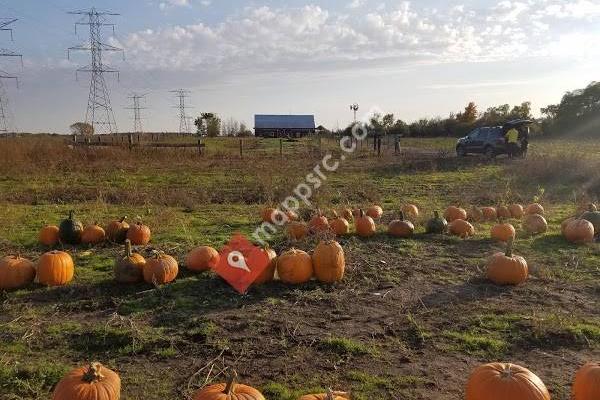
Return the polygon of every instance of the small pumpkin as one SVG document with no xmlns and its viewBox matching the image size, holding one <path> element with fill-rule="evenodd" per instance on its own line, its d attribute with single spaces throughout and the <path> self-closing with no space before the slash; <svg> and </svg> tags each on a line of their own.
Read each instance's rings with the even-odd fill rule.
<svg viewBox="0 0 600 400">
<path fill-rule="evenodd" d="M 528 233 L 532 235 L 541 234 L 547 232 L 548 226 L 546 219 L 542 215 L 536 214 L 527 214 L 523 220 L 522 225 L 524 230 Z"/>
<path fill-rule="evenodd" d="M 599 212 L 592 209 L 583 213 L 580 218 L 581 218 L 590 222 L 591 222 L 594 227 L 594 229 L 596 234 L 600 234 L 600 212 Z"/>
<path fill-rule="evenodd" d="M 112 242 L 117 243 L 124 243 L 127 237 L 127 232 L 129 228 L 129 224 L 126 221 L 127 217 L 125 216 L 120 219 L 111 221 L 106 227 L 105 231 L 108 239 Z"/>
<path fill-rule="evenodd" d="M 522 205 L 520 204 L 515 204 L 510 204 L 509 208 L 512 218 L 519 219 L 521 219 L 524 215 L 524 209 Z"/>
<path fill-rule="evenodd" d="M 346 392 L 336 391 L 332 391 L 330 388 L 327 393 L 317 394 L 310 394 L 302 396 L 297 400 L 350 400 L 350 394 Z"/>
<path fill-rule="evenodd" d="M 374 221 L 372 217 L 366 215 L 361 208 L 357 217 L 355 217 L 355 229 L 358 235 L 362 237 L 369 237 L 373 236 L 376 232 L 376 226 Z"/>
<path fill-rule="evenodd" d="M 311 232 L 315 233 L 319 232 L 323 232 L 329 230 L 329 223 L 328 219 L 324 216 L 320 210 L 316 210 L 318 211 L 313 216 L 309 222 L 309 228 Z"/>
<path fill-rule="evenodd" d="M 344 217 L 338 216 L 334 210 L 333 215 L 333 219 L 329 223 L 331 230 L 338 236 L 342 236 L 348 234 L 350 230 L 350 226 L 348 221 Z"/>
<path fill-rule="evenodd" d="M 292 221 L 286 225 L 286 229 L 288 237 L 293 240 L 301 240 L 305 238 L 309 233 L 309 227 L 303 222 Z"/>
<path fill-rule="evenodd" d="M 291 210 L 289 210 L 285 212 L 285 214 L 287 217 L 288 221 L 297 221 L 300 219 L 298 214 L 295 212 Z"/>
<path fill-rule="evenodd" d="M 518 365 L 506 363 L 491 363 L 477 367 L 471 374 L 467 384 L 465 400 L 550 400 L 550 395 L 546 387 L 540 378 L 527 369 Z"/>
<path fill-rule="evenodd" d="M 445 211 L 444 216 L 446 220 L 450 223 L 456 220 L 466 220 L 467 218 L 467 211 L 462 208 L 454 206 L 449 206 Z"/>
<path fill-rule="evenodd" d="M 488 280 L 489 279 L 497 285 L 518 285 L 526 281 L 528 277 L 528 266 L 526 261 L 523 257 L 513 254 L 513 248 L 514 238 L 509 238 L 505 253 L 499 252 L 491 256 L 486 267 Z"/>
<path fill-rule="evenodd" d="M 264 396 L 255 388 L 245 385 L 236 383 L 237 373 L 234 372 L 229 378 L 227 382 L 208 386 L 195 393 L 192 398 L 194 400 L 265 400 Z"/>
<path fill-rule="evenodd" d="M 81 236 L 83 231 L 83 227 L 82 223 L 74 219 L 74 211 L 69 211 L 69 217 L 61 222 L 59 228 L 59 235 L 60 241 L 66 244 L 76 245 L 81 242 Z"/>
<path fill-rule="evenodd" d="M 51 247 L 55 246 L 59 243 L 60 239 L 59 232 L 59 227 L 54 225 L 48 225 L 41 229 L 39 233 L 39 242 L 43 245 Z"/>
<path fill-rule="evenodd" d="M 301 250 L 294 249 L 292 248 L 277 257 L 276 267 L 280 280 L 285 283 L 292 284 L 299 284 L 307 282 L 312 278 L 314 271 L 312 259 L 309 254 Z"/>
<path fill-rule="evenodd" d="M 417 206 L 413 204 L 406 204 L 402 206 L 401 210 L 404 214 L 405 218 L 409 220 L 414 223 L 418 219 L 419 215 L 419 210 Z"/>
<path fill-rule="evenodd" d="M 589 362 L 579 369 L 575 376 L 572 388 L 572 392 L 573 400 L 595 400 L 600 399 L 600 362 Z"/>
<path fill-rule="evenodd" d="M 34 265 L 30 260 L 18 256 L 7 256 L 1 259 L 0 260 L 0 290 L 10 290 L 24 287 L 33 282 L 36 272 Z"/>
<path fill-rule="evenodd" d="M 510 210 L 507 206 L 500 206 L 496 208 L 497 214 L 497 215 L 499 219 L 508 219 L 512 218 L 512 214 Z"/>
<path fill-rule="evenodd" d="M 525 212 L 526 215 L 531 215 L 536 214 L 544 216 L 545 212 L 544 208 L 541 204 L 537 203 L 532 203 L 526 207 Z"/>
<path fill-rule="evenodd" d="M 185 262 L 185 266 L 190 270 L 198 272 L 201 272 L 209 270 L 220 261 L 220 255 L 218 251 L 212 247 L 208 246 L 200 246 L 195 248 L 186 255 Z"/>
<path fill-rule="evenodd" d="M 75 369 L 67 374 L 64 378 L 59 381 L 54 390 L 52 400 L 120 400 L 121 382 L 118 374 L 97 362 L 93 362 L 87 367 Z"/>
<path fill-rule="evenodd" d="M 375 220 L 381 218 L 383 214 L 383 210 L 381 206 L 376 205 L 372 205 L 374 206 L 369 207 L 366 212 L 367 215 Z"/>
<path fill-rule="evenodd" d="M 345 270 L 345 258 L 343 249 L 339 243 L 335 241 L 321 241 L 317 246 L 313 254 L 312 259 L 315 277 L 321 282 L 326 283 L 333 283 L 341 281 L 343 279 Z"/>
<path fill-rule="evenodd" d="M 443 234 L 447 232 L 448 224 L 447 220 L 445 218 L 441 217 L 438 211 L 434 211 L 434 217 L 428 220 L 425 227 L 426 233 L 431 234 Z"/>
<path fill-rule="evenodd" d="M 463 238 L 472 237 L 475 233 L 475 228 L 470 223 L 466 221 L 461 219 L 457 219 L 448 224 L 448 229 L 451 234 Z"/>
<path fill-rule="evenodd" d="M 354 217 L 352 210 L 349 208 L 343 208 L 339 210 L 339 214 L 340 216 L 348 221 L 351 221 Z"/>
<path fill-rule="evenodd" d="M 469 221 L 476 222 L 480 222 L 484 220 L 484 215 L 482 211 L 479 207 L 475 206 L 472 206 L 468 212 L 468 215 L 467 220 Z"/>
<path fill-rule="evenodd" d="M 127 234 L 127 239 L 129 239 L 133 245 L 141 246 L 146 245 L 150 242 L 151 238 L 151 232 L 149 227 L 145 225 L 140 222 L 137 222 L 129 227 Z"/>
<path fill-rule="evenodd" d="M 394 237 L 407 238 L 413 235 L 415 228 L 414 224 L 412 222 L 405 219 L 404 212 L 400 211 L 400 218 L 396 220 L 391 221 L 388 227 L 388 233 Z"/>
<path fill-rule="evenodd" d="M 493 221 L 497 219 L 498 217 L 497 211 L 495 207 L 483 207 L 481 210 L 483 214 L 483 217 L 485 221 Z"/>
<path fill-rule="evenodd" d="M 37 279 L 41 284 L 49 286 L 60 286 L 68 284 L 73 279 L 74 273 L 74 261 L 68 253 L 61 251 L 52 251 L 44 254 L 37 260 Z"/>
<path fill-rule="evenodd" d="M 116 259 L 114 266 L 114 274 L 116 282 L 125 283 L 137 283 L 143 281 L 143 270 L 146 264 L 146 259 L 141 255 L 133 252 L 130 240 L 126 240 L 125 245 L 125 255 Z"/>
<path fill-rule="evenodd" d="M 268 207 L 262 210 L 261 217 L 263 222 L 274 223 L 274 216 L 277 210 L 276 209 L 271 207 Z"/>
<path fill-rule="evenodd" d="M 594 241 L 595 232 L 593 224 L 587 220 L 583 219 L 574 219 L 566 225 L 564 231 L 564 235 L 566 239 L 570 242 L 578 244 L 586 243 L 590 243 Z"/>
<path fill-rule="evenodd" d="M 91 225 L 86 226 L 83 231 L 81 237 L 81 243 L 89 245 L 96 245 L 102 243 L 106 239 L 106 235 L 105 230 L 96 223 Z"/>
<path fill-rule="evenodd" d="M 153 257 L 149 258 L 146 262 L 143 272 L 144 280 L 148 283 L 158 285 L 166 284 L 175 280 L 178 274 L 178 263 L 174 258 L 162 252 L 156 251 Z"/>
<path fill-rule="evenodd" d="M 267 247 L 262 250 L 268 255 L 269 263 L 263 272 L 255 279 L 254 284 L 258 285 L 273 281 L 276 268 L 276 260 L 277 256 L 276 252 L 272 249 Z"/>
<path fill-rule="evenodd" d="M 498 223 L 491 228 L 491 239 L 503 242 L 507 242 L 510 238 L 514 238 L 516 234 L 516 231 L 513 225 L 509 223 Z"/>
</svg>

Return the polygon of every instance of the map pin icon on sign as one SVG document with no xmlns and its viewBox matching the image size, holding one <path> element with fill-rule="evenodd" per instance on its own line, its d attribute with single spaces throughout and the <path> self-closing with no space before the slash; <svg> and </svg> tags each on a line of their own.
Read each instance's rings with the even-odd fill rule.
<svg viewBox="0 0 600 400">
<path fill-rule="evenodd" d="M 244 255 L 239 251 L 233 251 L 228 254 L 227 260 L 229 265 L 229 266 L 249 272 L 251 272 L 251 271 L 246 262 Z"/>
</svg>

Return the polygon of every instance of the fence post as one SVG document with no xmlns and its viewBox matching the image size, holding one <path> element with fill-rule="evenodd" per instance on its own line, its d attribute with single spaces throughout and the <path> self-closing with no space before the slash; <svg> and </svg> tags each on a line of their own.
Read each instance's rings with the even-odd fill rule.
<svg viewBox="0 0 600 400">
<path fill-rule="evenodd" d="M 132 134 L 128 134 L 128 141 L 129 149 L 131 152 L 133 145 L 133 136 Z"/>
<path fill-rule="evenodd" d="M 141 135 L 137 134 L 137 142 L 140 143 L 140 136 Z"/>
<path fill-rule="evenodd" d="M 201 139 L 198 139 L 198 155 L 201 156 L 202 156 L 202 146 Z"/>
<path fill-rule="evenodd" d="M 74 134 L 73 133 L 72 138 L 74 144 L 77 143 L 77 136 L 78 135 Z"/>
<path fill-rule="evenodd" d="M 280 153 L 280 157 L 283 157 L 283 139 L 280 138 L 279 141 L 279 147 Z"/>
<path fill-rule="evenodd" d="M 239 141 L 239 148 L 240 158 L 243 158 L 243 141 L 241 138 Z"/>
<path fill-rule="evenodd" d="M 382 139 L 381 137 L 377 137 L 376 139 L 377 143 L 377 150 L 378 156 L 381 156 L 381 151 Z"/>
</svg>

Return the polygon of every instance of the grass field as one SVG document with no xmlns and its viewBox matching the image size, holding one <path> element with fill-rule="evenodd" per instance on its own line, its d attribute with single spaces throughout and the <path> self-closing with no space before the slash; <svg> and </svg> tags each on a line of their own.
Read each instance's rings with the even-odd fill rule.
<svg viewBox="0 0 600 400">
<path fill-rule="evenodd" d="M 363 206 L 379 203 L 386 210 L 376 237 L 363 241 L 352 235 L 339 240 L 346 252 L 347 274 L 343 283 L 327 286 L 315 282 L 293 287 L 276 282 L 253 288 L 243 297 L 210 273 L 195 275 L 182 268 L 174 284 L 156 288 L 144 284 L 125 286 L 112 282 L 112 262 L 122 249 L 113 245 L 71 249 L 77 267 L 74 281 L 64 288 L 33 287 L 0 294 L 0 399 L 46 399 L 61 376 L 70 369 L 97 360 L 119 372 L 123 381 L 123 399 L 185 399 L 208 382 L 223 381 L 226 368 L 235 368 L 243 381 L 261 389 L 268 399 L 296 400 L 299 395 L 329 387 L 351 391 L 354 399 L 461 399 L 470 370 L 480 363 L 507 360 L 530 368 L 548 385 L 553 399 L 568 400 L 573 373 L 586 361 L 600 358 L 600 245 L 574 246 L 560 237 L 560 223 L 580 206 L 599 197 L 600 144 L 563 141 L 533 141 L 529 160 L 456 159 L 451 155 L 454 139 L 409 139 L 401 141 L 405 150 L 397 156 L 388 148 L 377 158 L 368 145 L 347 159 L 313 196 L 313 206 L 328 210 L 342 205 Z M 246 139 L 244 159 L 238 157 L 238 140 L 214 139 L 208 142 L 204 158 L 191 151 L 69 148 L 61 138 L 25 138 L 0 141 L 0 215 L 0 255 L 20 253 L 35 260 L 44 250 L 37 242 L 37 232 L 44 224 L 59 222 L 72 209 L 83 223 L 102 222 L 124 215 L 145 221 L 153 230 L 152 244 L 139 252 L 162 249 L 182 261 L 186 253 L 198 243 L 220 247 L 236 232 L 251 233 L 259 225 L 260 210 L 287 197 L 328 151 L 340 155 L 334 140 L 285 142 L 284 157 L 279 156 L 279 141 Z M 516 250 L 530 263 L 530 280 L 517 288 L 497 287 L 484 279 L 483 268 L 487 257 L 502 247 L 489 239 L 490 224 L 476 224 L 477 236 L 468 240 L 424 234 L 422 225 L 414 237 L 403 241 L 386 236 L 385 227 L 404 203 L 413 202 L 421 207 L 421 223 L 435 211 L 452 204 L 485 206 L 539 200 L 546 209 L 550 230 L 544 236 L 528 237 L 518 228 Z M 292 244 L 280 234 L 271 245 L 278 253 L 292 245 L 309 251 L 316 246 L 315 238 Z"/>
</svg>

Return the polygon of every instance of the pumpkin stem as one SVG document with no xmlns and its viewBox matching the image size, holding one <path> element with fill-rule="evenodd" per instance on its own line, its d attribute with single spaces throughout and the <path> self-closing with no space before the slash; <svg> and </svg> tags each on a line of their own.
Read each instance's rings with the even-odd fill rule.
<svg viewBox="0 0 600 400">
<path fill-rule="evenodd" d="M 434 216 L 437 220 L 438 219 L 440 215 L 439 212 L 440 211 L 434 211 Z"/>
<path fill-rule="evenodd" d="M 130 258 L 131 256 L 132 258 L 132 245 L 130 240 L 128 239 L 127 238 L 125 242 L 126 248 L 126 256 Z"/>
<path fill-rule="evenodd" d="M 69 218 L 67 219 L 72 220 L 74 216 L 74 212 L 75 211 L 71 210 L 69 212 Z"/>
<path fill-rule="evenodd" d="M 104 376 L 101 374 L 100 370 L 102 366 L 100 363 L 96 362 L 92 362 L 89 367 L 87 371 L 83 375 L 82 379 L 84 382 L 91 383 L 103 380 Z"/>
<path fill-rule="evenodd" d="M 361 218 L 365 216 L 365 214 L 363 210 L 361 209 L 359 209 L 359 215 Z"/>
<path fill-rule="evenodd" d="M 235 385 L 236 385 L 235 381 L 238 375 L 236 371 L 234 369 L 233 371 L 228 378 L 225 388 L 223 393 L 228 396 L 230 396 L 234 393 Z"/>
<path fill-rule="evenodd" d="M 507 242 L 506 252 L 505 253 L 506 257 L 510 257 L 509 258 L 513 256 L 513 250 L 514 238 L 512 235 Z"/>
<path fill-rule="evenodd" d="M 121 223 L 122 223 L 128 218 L 127 216 L 123 216 L 119 221 Z"/>
<path fill-rule="evenodd" d="M 402 211 L 400 211 L 399 215 L 400 221 L 404 221 L 405 219 L 404 212 Z"/>
</svg>

